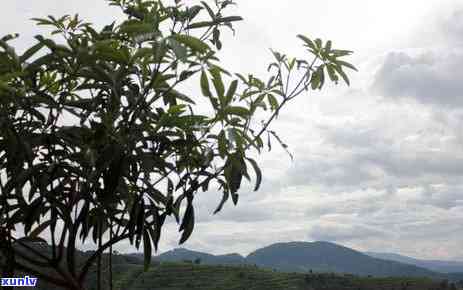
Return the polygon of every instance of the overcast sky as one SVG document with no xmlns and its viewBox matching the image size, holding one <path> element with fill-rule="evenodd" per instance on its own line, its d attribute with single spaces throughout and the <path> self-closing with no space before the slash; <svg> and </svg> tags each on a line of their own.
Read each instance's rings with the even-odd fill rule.
<svg viewBox="0 0 463 290">
<path fill-rule="evenodd" d="M 420 258 L 463 260 L 463 52 L 463 2 L 447 0 L 396 0 L 382 1 L 360 0 L 352 1 L 338 0 L 316 1 L 237 0 L 235 12 L 246 19 L 237 26 L 236 37 L 227 37 L 222 54 L 225 65 L 239 72 L 263 72 L 270 58 L 268 47 L 302 57 L 296 34 L 332 39 L 335 47 L 355 50 L 355 56 L 350 59 L 360 70 L 352 76 L 352 86 L 327 87 L 322 93 L 302 95 L 284 111 L 273 127 L 287 143 L 295 157 L 294 162 L 279 148 L 258 157 L 264 169 L 264 184 L 259 192 L 242 191 L 238 207 L 227 205 L 219 215 L 210 215 L 222 196 L 215 193 L 204 194 L 196 200 L 199 214 L 194 234 L 186 244 L 187 248 L 215 253 L 237 252 L 247 254 L 257 248 L 276 242 L 327 240 L 362 250 L 399 253 Z M 78 12 L 91 22 L 105 24 L 112 21 L 114 11 L 101 0 L 22 0 L 3 2 L 0 14 L 0 34 L 19 32 L 22 39 L 15 43 L 21 48 L 32 43 L 32 36 L 38 32 L 28 18 Z M 173 225 L 168 225 L 163 233 L 160 250 L 165 251 L 177 246 L 179 235 Z"/>
</svg>

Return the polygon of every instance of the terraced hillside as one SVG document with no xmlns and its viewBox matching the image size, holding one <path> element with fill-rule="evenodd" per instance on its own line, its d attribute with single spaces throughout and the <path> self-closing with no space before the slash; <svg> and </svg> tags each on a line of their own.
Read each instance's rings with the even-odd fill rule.
<svg viewBox="0 0 463 290">
<path fill-rule="evenodd" d="M 278 272 L 271 269 L 265 269 L 252 265 L 206 265 L 189 262 L 162 262 L 154 261 L 148 273 L 143 271 L 143 261 L 136 257 L 123 255 L 115 255 L 113 259 L 113 290 L 188 290 L 193 289 L 210 290 L 338 290 L 454 290 L 463 290 L 463 282 L 456 285 L 437 279 L 433 280 L 429 278 L 383 278 L 363 277 L 347 274 L 327 274 L 312 272 L 298 273 Z M 108 260 L 103 256 L 102 270 L 103 284 L 102 290 L 110 289 L 108 281 Z M 96 290 L 96 277 L 95 268 L 92 268 L 86 284 L 88 290 Z M 57 290 L 57 288 L 45 283 L 39 279 L 37 288 L 41 290 Z M 79 257 L 90 254 L 82 252 Z M 17 273 L 19 277 L 28 273 Z"/>
<path fill-rule="evenodd" d="M 141 265 L 114 265 L 114 271 L 115 275 L 114 290 L 188 290 L 192 289 L 211 290 L 320 290 L 428 290 L 453 289 L 449 285 L 428 279 L 400 278 L 361 278 L 350 275 L 318 274 L 284 273 L 261 269 L 249 266 L 244 267 L 198 265 L 187 263 L 163 263 L 152 268 L 146 273 Z"/>
</svg>

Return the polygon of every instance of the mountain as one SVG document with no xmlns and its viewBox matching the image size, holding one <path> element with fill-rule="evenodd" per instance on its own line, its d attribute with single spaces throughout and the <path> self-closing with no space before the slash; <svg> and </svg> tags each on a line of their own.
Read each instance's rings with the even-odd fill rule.
<svg viewBox="0 0 463 290">
<path fill-rule="evenodd" d="M 186 260 L 193 261 L 200 259 L 200 263 L 204 264 L 215 265 L 242 265 L 246 263 L 245 258 L 237 253 L 222 255 L 214 255 L 206 253 L 195 251 L 188 250 L 183 248 L 179 248 L 164 253 L 154 258 L 158 261 L 169 262 L 181 262 Z"/>
<path fill-rule="evenodd" d="M 452 261 L 430 260 L 425 260 L 417 259 L 397 254 L 391 253 L 366 252 L 364 253 L 372 257 L 404 263 L 410 264 L 429 269 L 436 272 L 445 273 L 459 272 L 463 272 L 463 262 L 459 261 Z"/>
<path fill-rule="evenodd" d="M 200 258 L 201 264 L 218 265 L 255 265 L 260 267 L 289 272 L 302 272 L 306 273 L 311 270 L 314 272 L 323 272 L 346 273 L 365 276 L 369 275 L 378 277 L 399 276 L 419 277 L 442 278 L 446 278 L 446 276 L 431 270 L 408 263 L 404 263 L 387 259 L 379 259 L 349 248 L 332 243 L 326 242 L 290 242 L 288 243 L 278 243 L 257 250 L 245 257 L 238 254 L 220 255 L 214 255 L 202 252 L 194 251 L 182 248 L 171 250 L 154 258 L 158 261 L 171 262 L 194 261 Z"/>
<path fill-rule="evenodd" d="M 278 270 L 287 271 L 306 272 L 310 271 L 323 272 L 348 273 L 365 276 L 368 275 L 380 277 L 396 276 L 425 277 L 438 278 L 439 274 L 429 270 L 412 265 L 386 260 L 374 258 L 355 250 L 335 244 L 327 242 L 291 242 L 289 243 L 278 243 L 257 250 L 246 257 L 247 262 L 263 267 L 273 268 Z"/>
</svg>

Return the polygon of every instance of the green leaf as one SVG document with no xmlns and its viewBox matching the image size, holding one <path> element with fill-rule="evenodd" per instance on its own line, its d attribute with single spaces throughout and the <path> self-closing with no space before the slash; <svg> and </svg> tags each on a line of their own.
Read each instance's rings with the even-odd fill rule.
<svg viewBox="0 0 463 290">
<path fill-rule="evenodd" d="M 225 94 L 225 90 L 220 70 L 217 66 L 213 66 L 210 70 L 210 72 L 213 78 L 212 79 L 213 83 L 217 93 L 218 97 L 223 100 L 224 94 Z"/>
<path fill-rule="evenodd" d="M 227 75 L 228 76 L 232 77 L 230 76 L 232 76 L 228 71 L 216 64 L 212 65 L 211 66 L 211 70 L 216 71 L 217 69 L 217 71 Z"/>
<path fill-rule="evenodd" d="M 332 55 L 336 57 L 340 57 L 344 56 L 351 55 L 353 52 L 349 50 L 336 50 L 336 49 L 331 51 Z"/>
<path fill-rule="evenodd" d="M 206 2 L 202 1 L 201 0 L 201 4 L 206 8 L 208 12 L 210 17 L 213 19 L 215 19 L 215 14 L 208 4 Z"/>
<path fill-rule="evenodd" d="M 235 206 L 237 205 L 239 199 L 239 195 L 235 192 L 236 193 L 232 193 L 232 200 Z"/>
<path fill-rule="evenodd" d="M 358 71 L 356 67 L 349 63 L 344 61 L 338 60 L 337 60 L 334 62 L 338 65 L 345 66 L 355 71 Z"/>
<path fill-rule="evenodd" d="M 332 42 L 330 39 L 329 42 L 328 40 L 325 46 L 325 53 L 329 53 L 331 52 Z"/>
<path fill-rule="evenodd" d="M 337 76 L 332 64 L 329 64 L 325 67 L 327 67 L 328 74 L 331 80 L 331 81 L 336 82 L 337 82 L 339 78 L 337 77 L 339 76 Z"/>
<path fill-rule="evenodd" d="M 154 26 L 152 23 L 148 23 L 139 21 L 130 21 L 130 20 L 123 23 L 120 28 L 120 32 L 124 33 L 137 35 L 139 34 L 143 34 L 147 33 L 154 32 Z"/>
<path fill-rule="evenodd" d="M 193 231 L 195 219 L 194 216 L 194 209 L 192 204 L 190 201 L 187 206 L 183 219 L 182 223 L 180 227 L 180 231 L 183 231 L 181 237 L 180 242 L 178 243 L 182 244 L 187 241 Z"/>
<path fill-rule="evenodd" d="M 239 153 L 234 153 L 228 157 L 225 167 L 224 171 L 224 175 L 226 179 L 230 192 L 232 195 L 238 191 L 241 185 L 242 178 L 246 170 L 245 168 L 245 164 Z"/>
<path fill-rule="evenodd" d="M 10 93 L 14 93 L 16 91 L 8 85 L 8 83 L 1 81 L 0 82 L 0 90 L 4 90 L 10 92 Z"/>
<path fill-rule="evenodd" d="M 324 66 L 322 63 L 312 75 L 311 78 L 311 86 L 313 90 L 322 88 L 324 84 Z"/>
<path fill-rule="evenodd" d="M 293 69 L 295 64 L 296 64 L 296 59 L 294 58 L 289 61 L 288 62 L 288 66 L 289 70 L 292 70 Z"/>
<path fill-rule="evenodd" d="M 190 98 L 184 94 L 174 89 L 171 89 L 165 96 L 166 98 L 171 100 L 175 99 L 175 103 L 177 99 L 181 100 L 187 103 L 194 104 L 196 103 Z"/>
<path fill-rule="evenodd" d="M 42 42 L 41 42 L 37 44 L 28 49 L 24 54 L 19 57 L 20 62 L 22 63 L 29 59 L 31 57 L 36 53 L 42 48 L 44 47 L 44 43 Z"/>
<path fill-rule="evenodd" d="M 210 47 L 205 43 L 199 39 L 195 37 L 187 35 L 179 34 L 177 34 L 173 36 L 176 41 L 183 44 L 191 49 L 196 52 L 203 53 L 207 53 L 210 49 Z"/>
<path fill-rule="evenodd" d="M 209 82 L 205 71 L 202 71 L 201 76 L 201 78 L 200 83 L 201 81 L 201 86 L 202 94 L 206 97 L 212 97 L 210 90 Z"/>
<path fill-rule="evenodd" d="M 227 16 L 229 17 L 224 17 L 216 19 L 215 23 L 216 22 L 220 23 L 225 22 L 231 22 L 242 21 L 243 19 L 242 17 L 238 16 Z"/>
<path fill-rule="evenodd" d="M 250 114 L 250 111 L 246 108 L 238 106 L 229 106 L 225 108 L 224 112 L 227 114 L 237 115 L 242 117 L 247 119 Z"/>
<path fill-rule="evenodd" d="M 297 37 L 304 41 L 308 47 L 312 49 L 312 50 L 316 50 L 315 44 L 307 37 L 303 35 L 297 35 Z"/>
<path fill-rule="evenodd" d="M 340 66 L 334 65 L 333 67 L 336 71 L 343 79 L 347 85 L 350 85 L 350 83 L 349 79 L 347 75 L 342 69 Z"/>
<path fill-rule="evenodd" d="M 195 18 L 198 14 L 203 8 L 201 6 L 197 5 L 187 8 L 188 18 L 190 21 Z"/>
<path fill-rule="evenodd" d="M 254 191 L 256 191 L 259 189 L 262 179 L 262 173 L 257 163 L 254 159 L 250 158 L 246 158 L 251 164 L 255 172 L 256 176 L 256 182 L 255 186 Z"/>
<path fill-rule="evenodd" d="M 186 70 L 181 72 L 179 77 L 179 81 L 184 81 L 191 77 L 193 75 L 197 72 L 198 72 L 198 70 L 194 71 L 193 71 Z"/>
<path fill-rule="evenodd" d="M 148 228 L 150 232 L 153 243 L 155 247 L 156 252 L 157 251 L 159 242 L 161 235 L 161 230 L 164 223 L 166 217 L 166 213 L 161 214 L 160 216 L 157 209 L 155 209 L 153 214 L 154 222 L 154 230 L 152 226 Z"/>
<path fill-rule="evenodd" d="M 228 105 L 232 100 L 234 95 L 235 95 L 238 85 L 238 81 L 236 80 L 234 80 L 231 84 L 227 91 L 226 96 L 226 105 Z"/>
<path fill-rule="evenodd" d="M 324 69 L 325 65 L 321 65 L 317 70 L 318 70 L 320 77 L 320 81 L 319 90 L 321 90 L 325 82 L 325 78 Z"/>
<path fill-rule="evenodd" d="M 95 100 L 93 99 L 78 99 L 80 100 L 72 101 L 68 101 L 63 105 L 67 106 L 76 107 L 85 110 L 91 110 L 94 104 Z"/>
<path fill-rule="evenodd" d="M 220 40 L 220 31 L 216 26 L 213 30 L 213 36 L 212 43 L 216 45 L 217 49 L 219 49 L 219 51 L 222 47 L 222 44 Z"/>
<path fill-rule="evenodd" d="M 214 212 L 213 214 L 216 214 L 222 210 L 223 206 L 225 203 L 229 198 L 229 192 L 225 190 L 223 193 L 222 198 L 218 206 Z"/>
<path fill-rule="evenodd" d="M 189 25 L 186 29 L 192 29 L 199 28 L 208 27 L 220 24 L 225 22 L 228 23 L 232 22 L 239 21 L 243 20 L 243 18 L 239 16 L 230 16 L 228 17 L 218 18 L 213 21 L 203 21 L 194 23 Z"/>
<path fill-rule="evenodd" d="M 225 132 L 222 130 L 218 136 L 218 145 L 219 155 L 224 159 L 228 151 L 228 147 L 227 145 L 228 141 L 227 141 Z"/>
<path fill-rule="evenodd" d="M 10 41 L 19 37 L 19 34 L 18 33 L 14 33 L 12 34 L 8 34 L 4 36 L 1 38 L 0 39 L 0 46 L 4 46 L 6 43 L 6 42 Z"/>
<path fill-rule="evenodd" d="M 186 29 L 194 29 L 199 28 L 208 27 L 212 26 L 216 24 L 214 21 L 203 21 L 199 22 L 193 23 L 187 26 Z"/>
<path fill-rule="evenodd" d="M 315 39 L 315 46 L 316 44 L 317 51 L 320 51 L 321 50 L 323 46 L 322 44 L 323 44 L 321 39 L 320 38 L 316 38 L 318 39 Z"/>
<path fill-rule="evenodd" d="M 174 39 L 170 39 L 170 44 L 175 55 L 178 59 L 184 59 L 187 55 L 187 49 L 179 42 Z"/>
<path fill-rule="evenodd" d="M 248 84 L 248 83 L 247 79 L 241 74 L 237 73 L 235 74 L 243 83 Z"/>
<path fill-rule="evenodd" d="M 35 24 L 37 25 L 54 25 L 54 23 L 53 22 L 48 20 L 49 19 L 39 18 L 32 18 L 30 19 L 38 23 Z"/>
<path fill-rule="evenodd" d="M 274 112 L 279 106 L 277 99 L 271 94 L 267 94 L 267 98 L 271 107 L 271 108 Z"/>
<path fill-rule="evenodd" d="M 254 114 L 256 110 L 258 107 L 262 107 L 265 110 L 267 110 L 267 105 L 263 101 L 266 95 L 267 94 L 261 94 L 258 98 L 253 101 L 251 107 L 251 114 Z"/>
</svg>

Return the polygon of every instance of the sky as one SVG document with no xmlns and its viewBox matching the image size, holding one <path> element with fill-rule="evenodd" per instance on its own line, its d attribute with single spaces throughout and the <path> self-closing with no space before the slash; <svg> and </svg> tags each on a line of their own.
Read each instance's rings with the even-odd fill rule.
<svg viewBox="0 0 463 290">
<path fill-rule="evenodd" d="M 463 259 L 463 123 L 463 5 L 462 1 L 442 0 L 375 1 L 367 0 L 348 1 L 340 0 L 314 1 L 237 0 L 238 6 L 232 10 L 246 20 L 236 25 L 236 35 L 227 34 L 221 56 L 226 68 L 239 72 L 263 73 L 271 59 L 270 48 L 296 56 L 304 56 L 301 44 L 295 36 L 299 34 L 333 40 L 333 47 L 352 50 L 356 53 L 349 59 L 360 71 L 351 74 L 352 86 L 328 86 L 321 92 L 310 92 L 300 96 L 283 111 L 273 127 L 289 146 L 294 161 L 282 150 L 277 148 L 258 157 L 264 173 L 263 185 L 258 192 L 251 191 L 250 186 L 241 189 L 238 207 L 228 204 L 218 215 L 211 215 L 221 197 L 218 193 L 210 192 L 199 195 L 196 202 L 198 216 L 194 234 L 183 247 L 218 254 L 236 252 L 245 255 L 258 248 L 277 242 L 300 241 L 330 241 L 363 251 L 393 252 L 425 259 Z M 58 1 L 54 0 L 5 1 L 0 12 L 0 34 L 18 32 L 22 37 L 14 44 L 20 49 L 32 44 L 32 37 L 39 32 L 29 19 L 35 17 L 78 13 L 91 22 L 102 25 L 112 22 L 116 12 L 101 0 Z M 179 235 L 175 224 L 169 223 L 163 231 L 160 247 L 161 252 L 177 247 Z M 130 252 L 135 250 L 122 243 L 120 250 Z"/>
</svg>

